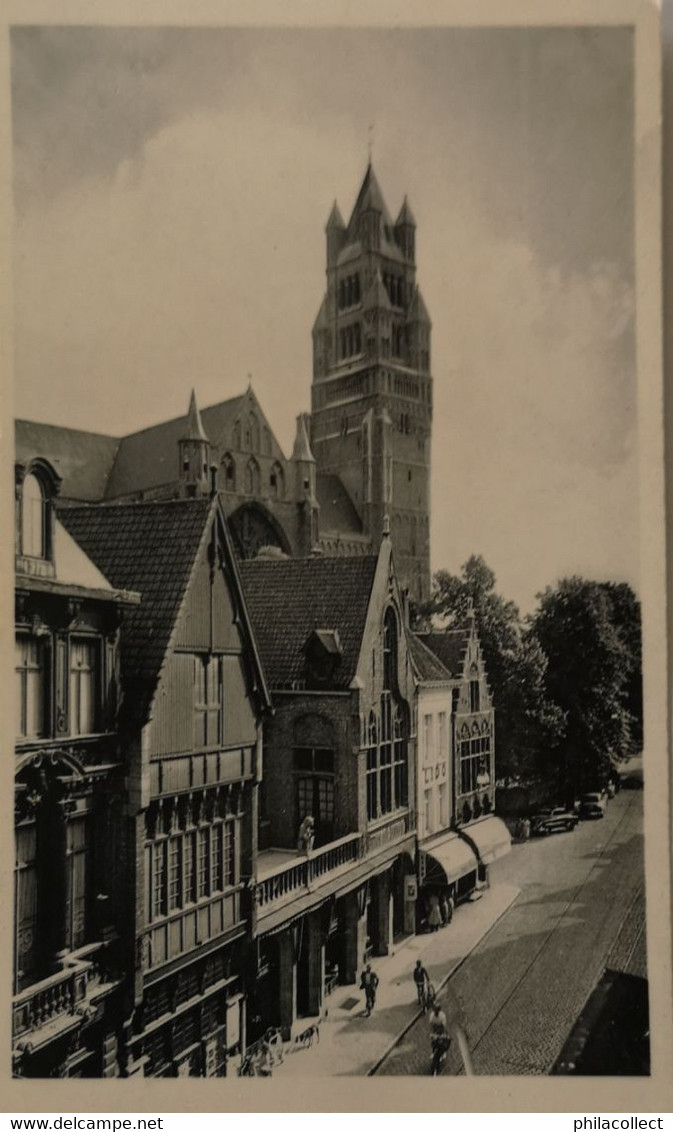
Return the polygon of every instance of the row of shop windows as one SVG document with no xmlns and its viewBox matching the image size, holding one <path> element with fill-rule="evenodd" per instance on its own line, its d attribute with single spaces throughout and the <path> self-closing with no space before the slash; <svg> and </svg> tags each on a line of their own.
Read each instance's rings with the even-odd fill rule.
<svg viewBox="0 0 673 1132">
<path fill-rule="evenodd" d="M 237 883 L 237 821 L 233 820 L 217 821 L 207 826 L 157 840 L 145 846 L 146 880 L 146 911 L 150 920 L 155 920 L 227 889 Z"/>
<path fill-rule="evenodd" d="M 36 637 L 20 634 L 15 639 L 15 702 L 17 714 L 16 735 L 22 739 L 41 738 L 53 732 L 50 720 L 50 658 L 52 654 L 50 637 Z M 57 725 L 60 733 L 78 736 L 95 733 L 100 727 L 102 680 L 102 641 L 94 637 L 70 637 L 68 644 L 68 694 L 67 719 Z"/>
<path fill-rule="evenodd" d="M 486 774 L 490 776 L 490 763 L 491 741 L 490 736 L 480 736 L 482 737 L 461 741 L 459 745 L 461 794 L 474 792 L 480 784 L 477 779 L 482 775 Z"/>
</svg>

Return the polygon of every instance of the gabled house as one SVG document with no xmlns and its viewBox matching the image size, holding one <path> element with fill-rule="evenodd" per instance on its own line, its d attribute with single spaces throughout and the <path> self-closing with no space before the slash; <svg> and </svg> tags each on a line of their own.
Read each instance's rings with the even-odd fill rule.
<svg viewBox="0 0 673 1132">
<path fill-rule="evenodd" d="M 16 462 L 15 655 L 15 805 L 13 1075 L 30 1077 L 113 1076 L 118 1075 L 118 1037 L 124 1012 L 123 895 L 113 863 L 123 844 L 122 796 L 125 770 L 118 732 L 119 680 L 119 633 L 125 614 L 136 612 L 140 598 L 129 585 L 113 584 L 72 539 L 55 512 L 60 478 L 47 460 L 27 457 Z"/>
<path fill-rule="evenodd" d="M 444 631 L 432 631 L 419 634 L 419 641 L 440 661 L 450 680 L 452 700 L 450 735 L 452 792 L 452 824 L 474 847 L 483 877 L 489 863 L 510 850 L 511 839 L 505 824 L 494 815 L 495 781 L 494 710 L 484 660 L 472 611 L 463 623 Z"/>
<path fill-rule="evenodd" d="M 367 955 L 387 955 L 396 936 L 414 931 L 414 897 L 409 903 L 406 880 L 415 874 L 415 751 L 414 684 L 405 631 L 403 601 L 396 581 L 390 539 L 384 538 L 378 555 L 338 559 L 318 557 L 292 560 L 268 556 L 241 563 L 243 586 L 275 711 L 264 723 L 264 768 L 260 822 L 260 849 L 255 886 L 257 954 L 256 958 L 257 1030 L 276 1024 L 289 1034 L 297 1017 L 320 1014 L 324 999 L 337 983 L 354 983 Z M 309 847 L 299 839 L 306 818 L 312 817 L 316 840 Z"/>
<path fill-rule="evenodd" d="M 126 1074 L 220 1076 L 245 1043 L 245 956 L 252 940 L 253 916 L 249 885 L 255 869 L 257 837 L 257 793 L 261 770 L 261 720 L 270 703 L 242 594 L 232 545 L 219 499 L 202 497 L 178 500 L 64 509 L 61 518 L 71 535 L 115 585 L 140 591 L 142 600 L 125 621 L 120 641 L 124 697 L 119 722 L 126 779 L 124 806 L 127 842 L 115 865 L 125 902 L 128 997 L 123 1038 Z"/>
</svg>

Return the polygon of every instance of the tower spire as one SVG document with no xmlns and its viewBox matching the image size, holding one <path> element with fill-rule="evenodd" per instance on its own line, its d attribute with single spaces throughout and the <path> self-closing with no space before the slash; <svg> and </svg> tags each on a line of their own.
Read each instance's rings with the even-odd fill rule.
<svg viewBox="0 0 673 1132">
<path fill-rule="evenodd" d="M 187 426 L 187 430 L 185 435 L 182 439 L 194 441 L 208 442 L 208 438 L 203 427 L 200 412 L 197 405 L 194 387 L 192 388 L 188 412 Z"/>
</svg>

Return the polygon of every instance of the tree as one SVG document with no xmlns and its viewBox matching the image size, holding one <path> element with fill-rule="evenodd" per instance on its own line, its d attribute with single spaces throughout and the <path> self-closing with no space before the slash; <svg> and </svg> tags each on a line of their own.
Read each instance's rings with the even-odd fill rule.
<svg viewBox="0 0 673 1132">
<path fill-rule="evenodd" d="M 642 751 L 643 741 L 643 696 L 642 673 L 642 636 L 640 603 L 632 589 L 627 583 L 602 583 L 611 600 L 613 611 L 613 622 L 622 642 L 626 649 L 627 670 L 625 674 L 624 699 L 625 706 L 630 716 L 631 741 L 630 749 L 633 753 Z"/>
<path fill-rule="evenodd" d="M 570 796 L 602 786 L 610 772 L 612 760 L 628 752 L 632 747 L 631 714 L 627 706 L 629 677 L 635 662 L 631 654 L 635 642 L 628 637 L 634 632 L 633 616 L 628 614 L 631 603 L 620 587 L 615 594 L 607 585 L 572 576 L 547 589 L 539 597 L 539 608 L 532 621 L 531 628 L 548 660 L 545 682 L 548 694 L 566 713 L 566 733 L 558 748 L 560 779 Z"/>
<path fill-rule="evenodd" d="M 462 567 L 459 576 L 441 570 L 435 575 L 432 599 L 424 612 L 447 619 L 452 623 L 461 623 L 473 608 L 495 710 L 495 745 L 498 777 L 521 777 L 530 779 L 546 774 L 550 751 L 557 747 L 563 732 L 564 715 L 548 696 L 545 683 L 546 659 L 537 640 L 522 624 L 517 605 L 496 593 L 496 576 L 481 556 L 471 556 Z"/>
</svg>

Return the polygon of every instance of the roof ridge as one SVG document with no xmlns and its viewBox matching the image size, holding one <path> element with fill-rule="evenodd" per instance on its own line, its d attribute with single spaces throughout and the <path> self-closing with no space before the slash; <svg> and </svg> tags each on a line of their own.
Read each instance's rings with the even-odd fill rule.
<svg viewBox="0 0 673 1132">
<path fill-rule="evenodd" d="M 185 413 L 170 418 L 161 420 L 142 428 L 123 435 L 119 438 L 120 442 L 131 438 L 139 436 L 154 429 L 168 426 L 185 420 Z M 206 406 L 199 410 L 201 414 L 224 405 L 241 399 L 246 395 L 247 389 L 241 393 Z"/>
<path fill-rule="evenodd" d="M 59 514 L 81 511 L 108 511 L 128 509 L 137 509 L 145 507 L 194 506 L 201 504 L 210 504 L 210 498 L 206 496 L 167 499 L 141 500 L 134 500 L 123 502 L 109 501 L 85 503 L 59 508 Z"/>
<path fill-rule="evenodd" d="M 61 432 L 66 431 L 79 433 L 83 435 L 99 437 L 108 440 L 113 441 L 119 444 L 123 437 L 90 429 L 84 429 L 69 425 L 63 425 L 28 418 L 14 417 L 14 425 L 24 424 L 30 426 L 34 425 L 43 428 L 49 428 L 57 430 Z"/>
</svg>

